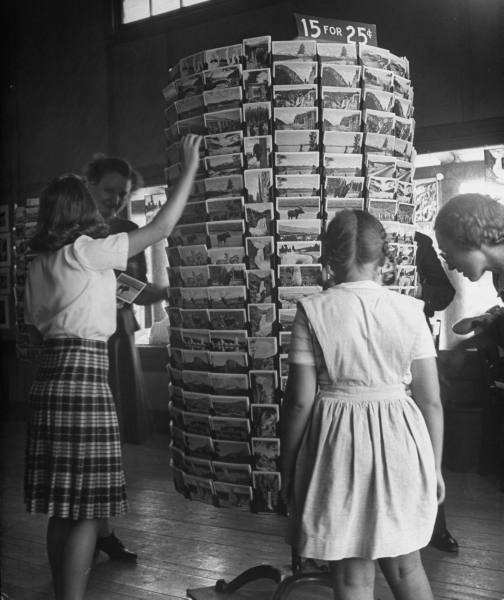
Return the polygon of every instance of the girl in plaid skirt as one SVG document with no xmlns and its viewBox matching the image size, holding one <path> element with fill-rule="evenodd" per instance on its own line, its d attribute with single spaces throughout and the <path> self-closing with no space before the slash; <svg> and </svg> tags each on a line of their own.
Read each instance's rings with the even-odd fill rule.
<svg viewBox="0 0 504 600">
<path fill-rule="evenodd" d="M 166 203 L 151 222 L 142 228 L 106 237 L 108 231 L 94 201 L 80 178 L 74 175 L 65 175 L 51 182 L 42 192 L 37 230 L 31 242 L 31 248 L 37 254 L 30 264 L 26 285 L 25 310 L 26 320 L 43 338 L 43 352 L 40 366 L 30 393 L 30 414 L 26 447 L 25 502 L 29 513 L 48 513 L 47 549 L 57 600 L 80 600 L 84 597 L 87 580 L 95 549 L 100 519 L 123 515 L 127 508 L 117 416 L 108 381 L 107 339 L 113 334 L 116 324 L 116 281 L 113 269 L 124 270 L 128 258 L 168 236 L 177 222 L 187 201 L 198 165 L 201 137 L 189 134 L 182 142 L 184 169 L 177 186 Z"/>
</svg>

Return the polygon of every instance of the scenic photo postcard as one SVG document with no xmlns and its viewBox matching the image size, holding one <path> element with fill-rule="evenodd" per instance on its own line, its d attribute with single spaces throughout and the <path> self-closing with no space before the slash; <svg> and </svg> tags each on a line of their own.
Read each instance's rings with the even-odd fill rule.
<svg viewBox="0 0 504 600">
<path fill-rule="evenodd" d="M 276 174 L 317 174 L 319 171 L 319 152 L 276 152 L 275 156 Z"/>
<path fill-rule="evenodd" d="M 243 140 L 243 132 L 241 131 L 228 132 L 215 135 L 204 135 L 204 145 L 209 155 L 228 154 L 239 152 L 241 152 Z"/>
<path fill-rule="evenodd" d="M 254 102 L 269 101 L 271 98 L 271 73 L 269 68 L 245 70 L 243 72 L 243 79 L 244 101 L 249 103 Z"/>
<path fill-rule="evenodd" d="M 317 43 L 317 53 L 321 63 L 328 62 L 350 65 L 358 65 L 357 48 L 357 44 L 352 43 L 325 42 L 321 41 Z"/>
<path fill-rule="evenodd" d="M 238 509 L 249 511 L 253 495 L 251 486 L 234 485 L 226 483 L 214 482 L 214 488 L 218 507 Z"/>
<path fill-rule="evenodd" d="M 242 125 L 242 113 L 241 108 L 233 108 L 214 112 L 208 112 L 203 115 L 204 121 L 208 134 L 213 135 L 221 133 L 233 132 L 240 129 Z"/>
<path fill-rule="evenodd" d="M 367 154 L 365 158 L 365 167 L 366 175 L 370 176 L 371 175 L 382 177 L 396 177 L 396 166 L 397 160 L 394 156 L 379 154 Z"/>
<path fill-rule="evenodd" d="M 273 116 L 276 130 L 311 130 L 316 129 L 318 121 L 318 109 L 315 107 L 274 107 Z"/>
<path fill-rule="evenodd" d="M 211 221 L 206 223 L 207 233 L 209 240 L 209 244 L 210 248 L 235 247 L 243 246 L 243 235 L 245 231 L 245 224 L 243 219 L 238 220 L 218 221 Z"/>
<path fill-rule="evenodd" d="M 279 265 L 277 268 L 279 286 L 314 286 L 321 285 L 321 280 L 322 266 L 318 264 L 305 265 Z"/>
<path fill-rule="evenodd" d="M 363 111 L 364 132 L 366 132 L 387 135 L 394 135 L 396 118 L 395 114 L 392 112 L 384 112 L 375 110 L 367 109 Z"/>
<path fill-rule="evenodd" d="M 221 176 L 204 179 L 204 186 L 207 197 L 232 196 L 241 196 L 243 191 L 243 176 L 240 174 L 232 174 L 234 175 Z"/>
<path fill-rule="evenodd" d="M 223 88 L 227 87 L 229 88 L 239 86 L 241 82 L 241 72 L 242 70 L 241 65 L 231 65 L 233 66 L 219 67 L 215 69 L 205 71 L 203 74 L 204 78 L 204 90 L 209 90 L 217 88 Z"/>
<path fill-rule="evenodd" d="M 288 61 L 277 61 L 273 62 L 273 83 L 276 85 L 288 85 L 311 84 L 316 83 L 318 72 L 318 63 L 315 61 L 297 61 L 292 60 Z"/>
<path fill-rule="evenodd" d="M 245 279 L 246 267 L 242 262 L 237 264 L 228 264 L 208 265 L 209 281 L 209 286 L 236 286 L 245 285 L 246 281 Z"/>
<path fill-rule="evenodd" d="M 278 300 L 282 309 L 296 309 L 298 301 L 305 297 L 322 291 L 322 287 L 318 286 L 314 286 L 310 287 L 306 286 L 301 286 L 297 287 L 278 287 Z"/>
<path fill-rule="evenodd" d="M 373 199 L 369 198 L 367 211 L 381 221 L 391 221 L 395 220 L 397 209 L 397 201 L 393 200 L 379 199 Z"/>
<path fill-rule="evenodd" d="M 217 395 L 246 396 L 248 393 L 248 378 L 246 374 L 213 373 L 210 373 L 209 376 L 212 393 Z"/>
<path fill-rule="evenodd" d="M 178 267 L 178 278 L 181 287 L 206 287 L 209 283 L 209 273 L 207 264 L 198 266 Z"/>
<path fill-rule="evenodd" d="M 366 185 L 368 197 L 385 199 L 394 198 L 395 196 L 397 185 L 397 180 L 394 178 L 380 177 L 372 175 L 366 178 Z"/>
<path fill-rule="evenodd" d="M 216 439 L 239 441 L 247 441 L 250 433 L 250 422 L 248 418 L 225 417 L 217 416 L 212 416 L 210 419 L 212 431 L 212 437 Z"/>
<path fill-rule="evenodd" d="M 280 264 L 284 265 L 299 264 L 318 264 L 321 254 L 321 242 L 299 241 L 301 242 L 282 242 L 277 245 L 277 254 Z"/>
<path fill-rule="evenodd" d="M 208 295 L 206 287 L 194 287 L 190 288 L 180 288 L 180 292 L 182 300 L 182 309 L 202 309 L 208 306 Z"/>
<path fill-rule="evenodd" d="M 197 501 L 212 505 L 214 504 L 214 492 L 212 480 L 183 473 L 183 480 L 191 500 Z"/>
<path fill-rule="evenodd" d="M 363 146 L 363 132 L 358 132 L 325 131 L 323 137 L 323 150 L 327 153 L 354 154 L 361 154 Z"/>
<path fill-rule="evenodd" d="M 294 219 L 292 220 L 303 219 L 315 219 L 320 217 L 320 211 L 321 205 L 319 196 L 295 196 L 291 197 L 287 196 L 283 196 L 276 199 L 276 209 L 279 219 L 285 220 Z"/>
<path fill-rule="evenodd" d="M 228 352 L 241 351 L 247 351 L 248 345 L 247 346 L 248 335 L 246 330 L 222 330 L 218 331 L 209 331 L 210 341 L 210 346 L 211 350 Z"/>
<path fill-rule="evenodd" d="M 210 308 L 215 309 L 220 309 L 229 308 L 233 309 L 245 307 L 247 300 L 247 290 L 245 286 L 214 286 L 207 288 L 207 296 Z"/>
<path fill-rule="evenodd" d="M 211 458 L 213 451 L 213 444 L 212 439 L 208 436 L 186 433 L 184 432 L 183 436 L 185 447 L 185 451 L 188 455 L 198 457 L 207 458 Z"/>
<path fill-rule="evenodd" d="M 396 140 L 393 135 L 388 135 L 372 133 L 367 132 L 364 137 L 364 147 L 367 153 L 376 153 L 392 155 L 394 154 Z"/>
<path fill-rule="evenodd" d="M 247 417 L 249 413 L 249 400 L 247 397 L 239 396 L 219 396 L 213 395 L 210 397 L 212 409 L 215 415 L 219 416 L 234 417 Z"/>
<path fill-rule="evenodd" d="M 263 404 L 271 404 L 275 403 L 276 391 L 278 384 L 278 375 L 276 370 L 266 371 L 268 370 L 251 370 L 249 373 L 250 387 L 252 399 L 254 403 Z"/>
<path fill-rule="evenodd" d="M 248 371 L 248 357 L 246 352 L 230 352 L 208 351 L 211 370 L 215 372 L 230 373 L 243 373 Z"/>
<path fill-rule="evenodd" d="M 182 394 L 183 402 L 185 409 L 190 412 L 204 413 L 209 414 L 211 408 L 210 395 L 205 393 L 193 392 L 185 390 L 182 390 Z"/>
<path fill-rule="evenodd" d="M 309 61 L 316 61 L 317 57 L 317 44 L 315 40 L 293 40 L 291 41 L 272 41 L 272 57 L 273 61 L 288 61 L 292 60 Z"/>
<path fill-rule="evenodd" d="M 318 196 L 320 187 L 320 175 L 276 175 L 275 179 L 277 194 L 279 196 Z"/>
<path fill-rule="evenodd" d="M 184 97 L 189 96 L 201 95 L 205 86 L 202 72 L 185 77 L 183 77 L 175 81 L 175 83 L 178 95 L 178 99 L 186 98 Z"/>
<path fill-rule="evenodd" d="M 277 152 L 300 152 L 319 151 L 319 134 L 318 130 L 298 130 L 294 131 L 286 130 L 282 130 L 278 131 L 275 131 L 274 144 Z"/>
<path fill-rule="evenodd" d="M 230 45 L 204 51 L 204 65 L 205 69 L 212 70 L 228 66 L 236 65 L 241 63 L 242 55 L 242 43 L 238 44 Z"/>
<path fill-rule="evenodd" d="M 276 221 L 276 234 L 279 242 L 288 241 L 304 241 L 317 240 L 320 238 L 321 230 L 321 219 L 312 219 L 284 220 L 280 219 Z"/>
<path fill-rule="evenodd" d="M 217 481 L 241 485 L 249 485 L 251 480 L 251 473 L 252 473 L 250 465 L 246 464 L 237 464 L 218 461 L 213 461 L 212 465 L 214 474 Z"/>
<path fill-rule="evenodd" d="M 241 173 L 243 166 L 243 155 L 241 152 L 231 154 L 211 156 L 204 158 L 206 171 L 208 176 L 229 175 L 227 174 Z"/>
<path fill-rule="evenodd" d="M 267 472 L 253 471 L 254 497 L 252 503 L 252 508 L 253 512 L 262 513 L 277 513 L 282 511 L 282 501 L 280 493 L 281 484 L 280 473 L 276 472 Z"/>
<path fill-rule="evenodd" d="M 187 456 L 184 460 L 184 467 L 188 474 L 193 476 L 205 478 L 209 479 L 213 479 L 214 474 L 212 466 L 212 462 L 208 459 L 197 458 Z"/>
<path fill-rule="evenodd" d="M 321 63 L 321 83 L 322 87 L 329 86 L 338 87 L 360 88 L 361 67 L 356 65 L 348 65 L 336 63 Z"/>
<path fill-rule="evenodd" d="M 247 192 L 246 199 L 246 203 L 267 203 L 272 201 L 273 187 L 273 171 L 270 167 L 265 169 L 249 169 L 244 171 L 244 184 Z"/>
<path fill-rule="evenodd" d="M 259 169 L 271 167 L 271 156 L 273 147 L 271 135 L 266 135 L 264 136 L 254 136 L 244 138 L 243 152 L 245 156 L 245 164 L 247 169 Z"/>
<path fill-rule="evenodd" d="M 329 131 L 356 132 L 360 132 L 361 126 L 362 114 L 360 110 L 350 110 L 340 109 L 324 108 L 322 111 L 322 128 L 324 132 Z"/>
<path fill-rule="evenodd" d="M 219 440 L 215 440 L 214 445 L 214 457 L 219 460 L 227 462 L 243 463 L 247 463 L 251 454 L 250 446 L 248 442 L 233 441 Z"/>
<path fill-rule="evenodd" d="M 394 94 L 394 98 L 393 111 L 397 116 L 404 118 L 409 118 L 413 116 L 413 105 L 411 101 L 399 95 Z"/>
<path fill-rule="evenodd" d="M 246 270 L 246 280 L 249 297 L 249 301 L 253 303 L 271 303 L 273 300 L 274 276 L 274 271 L 271 269 L 258 269 L 254 270 Z"/>
<path fill-rule="evenodd" d="M 179 246 L 171 247 L 166 247 L 166 252 L 170 266 L 186 266 L 205 265 L 208 261 L 207 248 L 206 243 L 202 245 Z"/>
<path fill-rule="evenodd" d="M 203 112 L 204 108 L 204 98 L 202 94 L 194 96 L 188 96 L 180 100 L 175 101 L 174 106 L 179 118 L 183 119 L 195 116 Z"/>
<path fill-rule="evenodd" d="M 363 66 L 380 69 L 388 69 L 390 61 L 390 54 L 389 50 L 365 44 L 359 44 L 358 49 L 359 61 Z"/>
<path fill-rule="evenodd" d="M 251 413 L 252 429 L 251 433 L 255 437 L 262 437 L 267 438 L 272 437 L 276 437 L 277 433 L 277 426 L 279 419 L 279 405 L 268 403 L 270 404 L 251 404 L 250 409 Z"/>
<path fill-rule="evenodd" d="M 254 136 L 271 135 L 271 102 L 254 102 L 243 104 L 243 114 L 247 136 Z"/>
<path fill-rule="evenodd" d="M 395 94 L 403 97 L 407 99 L 412 100 L 412 89 L 411 81 L 407 78 L 402 77 L 394 74 L 392 80 L 392 90 Z"/>
<path fill-rule="evenodd" d="M 241 219 L 244 217 L 244 200 L 242 196 L 233 197 L 213 198 L 205 201 L 205 208 L 208 218 L 205 220 L 216 221 L 220 221 L 228 219 L 228 218 L 232 220 Z M 230 155 L 222 155 L 226 157 Z"/>
<path fill-rule="evenodd" d="M 176 226 L 168 237 L 169 244 L 172 246 L 182 246 L 205 245 L 207 241 L 206 224 L 203 223 L 180 225 Z"/>
<path fill-rule="evenodd" d="M 215 265 L 226 264 L 237 264 L 245 262 L 245 250 L 244 246 L 228 247 L 221 247 L 214 248 L 208 248 L 207 253 L 210 263 Z"/>
<path fill-rule="evenodd" d="M 187 329 L 208 329 L 210 326 L 208 311 L 206 309 L 198 310 L 186 310 L 182 309 L 180 312 L 182 322 L 182 326 Z"/>
<path fill-rule="evenodd" d="M 179 64 L 179 68 L 180 76 L 183 77 L 198 73 L 202 71 L 206 68 L 204 53 L 203 52 L 199 52 L 186 57 L 180 59 Z"/>
<path fill-rule="evenodd" d="M 248 235 L 253 236 L 266 236 L 272 234 L 271 225 L 273 218 L 273 203 L 268 202 L 266 203 L 257 203 L 247 204 L 245 207 L 245 220 L 247 224 Z"/>
<path fill-rule="evenodd" d="M 389 68 L 394 74 L 405 78 L 409 78 L 409 60 L 405 57 L 399 57 L 394 54 L 390 52 L 389 55 Z"/>
<path fill-rule="evenodd" d="M 291 338 L 292 337 L 291 332 L 284 331 L 280 331 L 282 332 L 279 332 L 279 342 L 280 352 L 288 354 L 290 346 Z"/>
<path fill-rule="evenodd" d="M 413 224 L 414 220 L 414 214 L 415 208 L 413 204 L 402 202 L 398 202 L 397 219 L 400 223 Z"/>
<path fill-rule="evenodd" d="M 274 361 L 278 350 L 277 339 L 276 337 L 248 337 L 248 351 L 250 359 L 250 368 L 253 370 L 273 370 L 275 367 Z"/>
<path fill-rule="evenodd" d="M 195 350 L 206 350 L 210 349 L 210 331 L 205 329 L 198 330 L 194 330 L 180 329 L 183 348 Z M 175 328 L 171 328 L 171 332 L 173 332 Z M 172 341 L 171 340 L 171 344 L 174 345 Z"/>
<path fill-rule="evenodd" d="M 185 412 L 184 411 L 183 422 L 186 431 L 190 433 L 207 436 L 211 435 L 210 424 L 210 418 L 208 414 L 201 414 Z"/>
<path fill-rule="evenodd" d="M 318 89 L 315 84 L 301 84 L 299 85 L 277 85 L 273 86 L 273 101 L 274 107 L 317 107 Z"/>
<path fill-rule="evenodd" d="M 291 332 L 297 310 L 295 308 L 289 309 L 282 308 L 278 310 L 278 314 L 279 324 L 282 331 L 279 333 L 286 332 Z"/>
<path fill-rule="evenodd" d="M 362 175 L 363 155 L 361 154 L 350 154 L 324 153 L 323 158 L 324 174 L 327 176 L 357 177 Z"/>
<path fill-rule="evenodd" d="M 217 330 L 243 330 L 247 328 L 248 323 L 246 311 L 245 309 L 230 309 L 226 310 L 220 309 L 208 309 L 208 315 L 212 329 Z"/>
<path fill-rule="evenodd" d="M 208 218 L 205 201 L 199 201 L 187 204 L 181 217 L 179 221 L 180 224 L 193 224 L 198 223 L 205 222 Z"/>
<path fill-rule="evenodd" d="M 395 95 L 391 92 L 387 92 L 379 89 L 364 89 L 364 109 L 368 109 L 373 110 L 387 112 L 393 112 Z"/>
<path fill-rule="evenodd" d="M 262 237 L 249 237 L 245 239 L 245 246 L 249 269 L 267 269 L 271 268 L 272 259 L 274 252 L 274 240 L 273 236 L 264 236 Z"/>
<path fill-rule="evenodd" d="M 273 471 L 278 472 L 280 456 L 280 440 L 275 438 L 257 438 L 253 437 L 251 440 L 251 446 L 256 470 L 261 471 Z"/>
<path fill-rule="evenodd" d="M 393 79 L 394 77 L 391 71 L 375 68 L 368 67 L 364 66 L 362 69 L 362 81 L 365 89 L 374 88 L 388 92 L 394 91 L 393 88 Z"/>
<path fill-rule="evenodd" d="M 124 272 L 119 274 L 116 280 L 116 295 L 117 299 L 127 304 L 133 303 L 147 285 L 146 283 L 128 275 Z"/>
<path fill-rule="evenodd" d="M 325 196 L 344 198 L 342 197 L 357 198 L 363 197 L 364 181 L 364 177 L 325 177 Z"/>
<path fill-rule="evenodd" d="M 251 336 L 266 337 L 274 335 L 274 331 L 276 315 L 276 306 L 272 303 L 253 304 L 249 303 L 247 307 L 248 317 Z"/>
<path fill-rule="evenodd" d="M 204 91 L 202 96 L 204 104 L 209 112 L 240 107 L 243 97 L 242 88 L 238 86 L 234 87 L 227 87 L 222 89 L 218 88 Z"/>
<path fill-rule="evenodd" d="M 358 88 L 342 87 L 344 88 L 334 87 L 322 87 L 321 96 L 321 103 L 323 108 L 341 109 L 348 110 L 360 110 L 361 96 L 361 90 Z"/>
<path fill-rule="evenodd" d="M 364 205 L 365 203 L 364 198 L 342 198 L 326 197 L 325 202 L 326 227 L 339 211 L 343 210 L 364 210 Z"/>
<path fill-rule="evenodd" d="M 250 69 L 256 69 L 270 66 L 271 46 L 271 36 L 257 36 L 259 37 L 248 38 L 244 39 L 242 51 L 245 68 Z"/>
</svg>

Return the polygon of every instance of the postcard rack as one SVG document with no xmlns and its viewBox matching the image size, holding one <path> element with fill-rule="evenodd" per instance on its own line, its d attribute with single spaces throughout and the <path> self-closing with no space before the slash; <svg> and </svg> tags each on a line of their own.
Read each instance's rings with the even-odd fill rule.
<svg viewBox="0 0 504 600">
<path fill-rule="evenodd" d="M 413 92 L 407 60 L 378 47 L 302 40 L 276 41 L 265 35 L 225 47 L 199 52 L 183 59 L 171 69 L 170 81 L 164 89 L 167 150 L 166 184 L 168 198 L 181 170 L 180 139 L 188 131 L 205 136 L 197 179 L 184 214 L 168 240 L 170 345 L 172 463 L 175 488 L 187 498 L 225 507 L 261 513 L 283 513 L 279 467 L 279 409 L 288 372 L 287 355 L 297 300 L 321 289 L 321 237 L 328 222 L 341 208 L 366 208 L 384 223 L 389 237 L 390 260 L 383 270 L 383 282 L 403 293 L 416 293 L 415 243 L 413 222 L 415 209 Z"/>
</svg>

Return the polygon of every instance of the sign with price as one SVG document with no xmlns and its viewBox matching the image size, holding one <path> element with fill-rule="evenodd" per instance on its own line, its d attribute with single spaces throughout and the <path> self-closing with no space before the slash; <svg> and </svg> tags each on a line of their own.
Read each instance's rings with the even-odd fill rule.
<svg viewBox="0 0 504 600">
<path fill-rule="evenodd" d="M 344 43 L 356 43 L 377 46 L 377 42 L 376 25 L 339 20 L 327 18 L 316 17 L 295 13 L 298 32 L 298 38 L 303 38 Z"/>
</svg>

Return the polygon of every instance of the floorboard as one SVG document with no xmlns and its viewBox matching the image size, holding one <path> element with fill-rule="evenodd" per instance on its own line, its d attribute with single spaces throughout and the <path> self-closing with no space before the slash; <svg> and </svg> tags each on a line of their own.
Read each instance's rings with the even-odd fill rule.
<svg viewBox="0 0 504 600">
<path fill-rule="evenodd" d="M 249 567 L 261 564 L 270 564 L 280 569 L 284 576 L 290 575 L 290 550 L 283 541 L 285 518 L 222 509 L 186 500 L 174 491 L 170 478 L 168 437 L 159 435 L 144 445 L 124 445 L 124 455 L 130 510 L 128 517 L 113 522 L 118 535 L 140 554 L 138 565 L 127 565 L 111 561 L 101 553 L 93 566 L 87 598 L 91 600 L 178 600 L 187 598 L 187 589 L 195 600 L 270 600 L 276 587 L 275 583 L 267 580 L 251 583 L 229 596 L 218 595 L 212 588 L 218 579 L 231 580 Z M 461 545 L 457 555 L 444 553 L 432 548 L 423 549 L 422 556 L 437 600 L 504 600 L 504 496 L 494 478 L 446 471 L 447 491 L 446 511 L 449 527 Z M 52 591 L 45 550 L 45 517 L 25 514 L 22 500 L 24 428 L 23 423 L 9 423 L 3 427 L 2 448 L 3 463 L 2 467 L 1 546 L 2 591 L 12 600 L 53 600 Z M 333 594 L 327 588 L 310 584 L 293 592 L 288 600 L 330 600 Z M 393 600 L 381 574 L 377 573 L 375 600 Z"/>
</svg>

